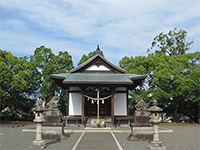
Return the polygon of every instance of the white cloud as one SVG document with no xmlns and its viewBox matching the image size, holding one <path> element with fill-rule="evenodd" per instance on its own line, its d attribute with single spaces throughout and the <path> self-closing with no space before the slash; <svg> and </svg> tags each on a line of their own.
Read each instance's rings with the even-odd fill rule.
<svg viewBox="0 0 200 150">
<path fill-rule="evenodd" d="M 4 48 L 13 49 L 13 51 L 24 51 L 25 56 L 35 50 L 34 49 L 28 53 L 25 49 L 39 46 L 44 44 L 47 47 L 54 49 L 56 53 L 58 50 L 67 50 L 75 59 L 75 64 L 77 64 L 81 56 L 95 50 L 98 43 L 103 48 L 105 55 L 111 59 L 116 63 L 124 56 L 129 56 L 146 55 L 147 48 L 149 48 L 154 37 L 161 32 L 167 33 L 176 27 L 187 31 L 189 38 L 194 39 L 196 43 L 193 47 L 194 51 L 197 51 L 200 46 L 199 42 L 200 32 L 199 26 L 200 22 L 200 12 L 199 8 L 200 4 L 199 0 L 189 0 L 191 1 L 181 0 L 176 1 L 168 0 L 164 1 L 156 0 L 142 0 L 138 1 L 134 0 L 96 0 L 92 1 L 86 0 L 64 0 L 60 1 L 48 0 L 1 0 L 1 11 L 6 16 L 3 16 L 2 26 L 0 32 L 7 35 L 5 36 L 0 35 L 0 39 Z"/>
</svg>

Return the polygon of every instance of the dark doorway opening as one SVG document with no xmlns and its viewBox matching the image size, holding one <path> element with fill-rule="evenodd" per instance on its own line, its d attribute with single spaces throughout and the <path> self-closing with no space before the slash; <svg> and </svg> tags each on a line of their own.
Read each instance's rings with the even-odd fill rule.
<svg viewBox="0 0 200 150">
<path fill-rule="evenodd" d="M 88 101 L 88 98 L 85 98 L 85 116 L 97 116 L 97 101 L 93 101 L 95 102 L 92 104 L 92 100 L 90 98 Z M 111 98 L 107 98 L 109 99 L 104 100 L 104 105 L 101 100 L 100 102 L 99 111 L 99 113 L 100 117 L 109 116 L 111 116 Z"/>
</svg>

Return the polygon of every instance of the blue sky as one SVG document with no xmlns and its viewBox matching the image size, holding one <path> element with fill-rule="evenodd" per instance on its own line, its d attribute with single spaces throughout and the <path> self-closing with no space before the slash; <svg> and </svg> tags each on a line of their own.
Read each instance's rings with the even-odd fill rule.
<svg viewBox="0 0 200 150">
<path fill-rule="evenodd" d="M 27 55 L 32 55 L 36 48 L 43 45 L 51 49 L 56 55 L 60 51 L 68 51 L 72 56 L 75 67 L 83 54 L 87 54 L 92 51 L 96 50 L 96 45 L 100 45 L 100 49 L 104 52 L 105 57 L 117 66 L 119 61 L 125 56 L 147 56 L 146 50 L 150 47 L 154 37 L 162 32 L 167 33 L 176 27 L 187 31 L 187 41 L 194 41 L 192 48 L 189 52 L 195 52 L 200 50 L 200 0 L 0 0 L 0 49 L 9 51 L 14 55 L 19 57 Z"/>
</svg>

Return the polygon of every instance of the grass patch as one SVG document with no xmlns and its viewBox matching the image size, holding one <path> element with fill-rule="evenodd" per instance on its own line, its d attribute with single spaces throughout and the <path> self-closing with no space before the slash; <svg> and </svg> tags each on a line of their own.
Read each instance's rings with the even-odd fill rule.
<svg viewBox="0 0 200 150">
<path fill-rule="evenodd" d="M 1 121 L 0 124 L 36 124 L 34 122 L 28 121 Z"/>
<path fill-rule="evenodd" d="M 173 122 L 171 123 L 161 123 L 158 125 L 168 125 L 171 126 L 169 125 L 177 126 L 175 125 L 180 126 L 194 125 L 200 125 L 200 124 L 194 123 L 177 123 Z"/>
</svg>

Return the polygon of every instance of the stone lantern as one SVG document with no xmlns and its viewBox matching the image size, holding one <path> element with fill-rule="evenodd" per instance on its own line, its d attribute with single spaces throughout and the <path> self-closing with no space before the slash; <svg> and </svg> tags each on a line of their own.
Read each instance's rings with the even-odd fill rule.
<svg viewBox="0 0 200 150">
<path fill-rule="evenodd" d="M 46 141 L 42 140 L 42 123 L 45 121 L 44 116 L 44 111 L 46 110 L 44 106 L 43 107 L 43 102 L 40 98 L 40 100 L 38 100 L 38 104 L 35 108 L 31 109 L 35 112 L 35 119 L 33 120 L 36 124 L 36 137 L 34 141 L 33 142 L 31 147 L 36 148 L 34 147 L 39 148 L 45 148 L 46 146 L 45 142 Z"/>
<path fill-rule="evenodd" d="M 159 121 L 160 123 L 159 117 L 159 113 L 164 110 L 160 108 L 157 105 L 157 101 L 155 100 L 153 100 L 153 106 L 148 109 L 149 112 L 151 112 L 151 117 L 150 121 L 153 125 L 153 142 L 152 140 L 148 146 L 150 150 L 164 150 L 167 148 L 161 144 L 163 143 L 159 140 Z"/>
</svg>

